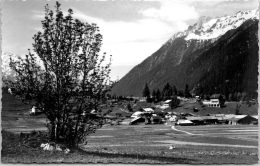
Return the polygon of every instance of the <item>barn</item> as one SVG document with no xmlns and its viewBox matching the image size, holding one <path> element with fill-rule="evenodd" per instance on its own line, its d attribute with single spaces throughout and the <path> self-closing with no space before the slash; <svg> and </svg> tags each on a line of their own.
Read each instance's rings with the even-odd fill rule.
<svg viewBox="0 0 260 166">
<path fill-rule="evenodd" d="M 255 118 L 249 115 L 245 116 L 245 117 L 238 120 L 237 123 L 240 124 L 258 124 L 258 119 Z"/>
</svg>

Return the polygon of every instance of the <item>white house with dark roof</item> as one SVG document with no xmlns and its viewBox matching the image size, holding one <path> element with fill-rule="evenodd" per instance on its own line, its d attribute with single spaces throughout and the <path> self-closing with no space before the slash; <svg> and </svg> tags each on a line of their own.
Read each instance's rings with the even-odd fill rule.
<svg viewBox="0 0 260 166">
<path fill-rule="evenodd" d="M 210 98 L 210 100 L 206 100 L 202 101 L 203 105 L 207 106 L 208 107 L 220 107 L 220 101 L 219 100 L 220 94 L 213 94 Z"/>
<path fill-rule="evenodd" d="M 220 107 L 219 99 L 212 99 L 208 100 L 205 100 L 201 103 L 204 103 L 202 104 L 208 107 Z"/>
</svg>

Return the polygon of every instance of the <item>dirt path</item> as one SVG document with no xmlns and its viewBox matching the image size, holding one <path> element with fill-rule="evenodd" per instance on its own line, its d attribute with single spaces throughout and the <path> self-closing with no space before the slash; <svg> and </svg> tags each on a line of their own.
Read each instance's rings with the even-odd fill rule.
<svg viewBox="0 0 260 166">
<path fill-rule="evenodd" d="M 258 148 L 258 146 L 241 145 L 237 145 L 223 144 L 219 144 L 205 143 L 191 142 L 181 141 L 169 140 L 165 140 L 163 141 L 157 141 L 155 142 L 163 143 L 172 144 L 187 145 L 205 146 L 213 146 L 228 147 L 232 147 L 247 148 Z"/>
<path fill-rule="evenodd" d="M 176 129 L 175 126 L 173 126 L 170 128 L 176 131 L 185 133 L 189 135 L 198 135 L 200 134 L 195 134 L 182 130 Z"/>
</svg>

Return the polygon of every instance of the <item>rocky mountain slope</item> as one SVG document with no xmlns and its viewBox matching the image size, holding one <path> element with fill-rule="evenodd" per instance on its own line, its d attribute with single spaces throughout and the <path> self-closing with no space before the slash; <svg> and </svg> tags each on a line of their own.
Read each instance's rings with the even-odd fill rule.
<svg viewBox="0 0 260 166">
<path fill-rule="evenodd" d="M 197 23 L 191 26 L 187 30 L 175 34 L 157 51 L 134 68 L 117 83 L 112 90 L 112 94 L 128 96 L 130 95 L 137 96 L 141 96 L 144 85 L 148 83 L 150 89 L 161 88 L 168 82 L 175 85 L 178 89 L 183 89 L 186 83 L 192 88 L 200 86 L 203 93 L 209 94 L 218 92 L 225 93 L 246 92 L 253 95 L 257 89 L 258 41 L 257 33 L 258 27 L 259 11 L 255 10 L 237 12 L 235 15 L 216 18 L 201 17 Z"/>
</svg>

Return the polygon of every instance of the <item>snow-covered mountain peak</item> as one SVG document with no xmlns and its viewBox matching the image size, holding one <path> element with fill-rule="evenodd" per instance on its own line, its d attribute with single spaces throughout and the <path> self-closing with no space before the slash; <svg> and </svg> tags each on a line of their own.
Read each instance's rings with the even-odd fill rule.
<svg viewBox="0 0 260 166">
<path fill-rule="evenodd" d="M 202 17 L 197 23 L 192 26 L 189 27 L 185 32 L 185 40 L 189 40 L 193 39 L 200 40 L 205 40 L 217 38 L 221 36 L 231 29 L 234 29 L 238 27 L 247 20 L 250 19 L 259 19 L 259 10 L 254 9 L 256 10 L 244 11 L 240 11 L 235 14 L 236 15 L 228 16 L 224 16 L 211 19 L 209 19 L 206 17 Z"/>
<path fill-rule="evenodd" d="M 244 11 L 240 11 L 230 16 L 226 15 L 221 17 L 212 18 L 204 16 L 200 17 L 197 22 L 197 23 L 188 27 L 187 30 L 174 34 L 170 40 L 168 41 L 172 42 L 177 38 L 184 37 L 187 41 L 192 39 L 199 40 L 205 40 L 216 39 L 221 36 L 225 34 L 228 30 L 235 29 L 245 22 L 246 20 L 253 19 L 259 19 L 259 9 L 253 9 L 255 10 Z"/>
<path fill-rule="evenodd" d="M 17 59 L 18 56 L 10 52 L 4 52 L 4 54 L 3 52 L 1 56 L 2 62 L 1 67 L 2 73 L 2 77 L 6 77 L 13 76 L 14 74 L 10 67 L 9 66 L 10 61 L 10 57 L 14 59 L 14 60 L 18 60 Z"/>
</svg>

